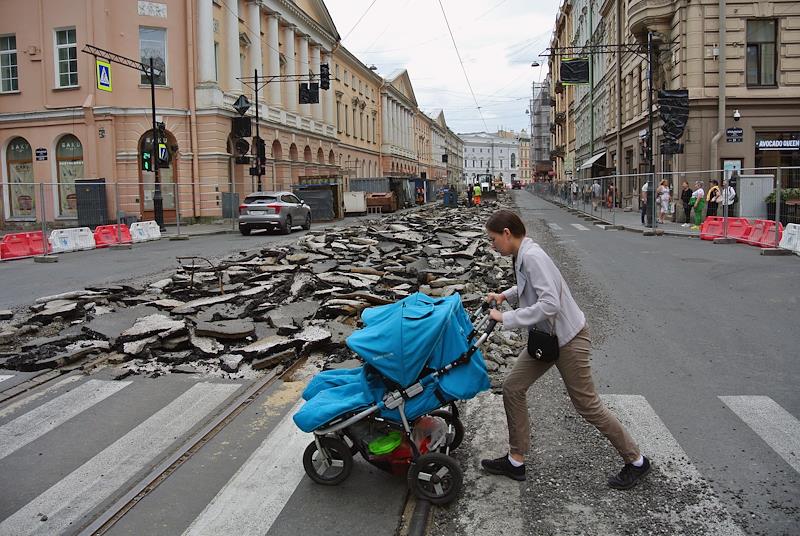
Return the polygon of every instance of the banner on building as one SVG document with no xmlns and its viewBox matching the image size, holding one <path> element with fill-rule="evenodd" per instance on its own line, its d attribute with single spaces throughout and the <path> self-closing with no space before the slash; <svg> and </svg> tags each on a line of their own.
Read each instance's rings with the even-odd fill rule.
<svg viewBox="0 0 800 536">
<path fill-rule="evenodd" d="M 589 60 L 586 58 L 565 58 L 561 60 L 560 68 L 561 82 L 565 85 L 589 84 Z"/>
<path fill-rule="evenodd" d="M 682 153 L 683 145 L 676 143 L 682 136 L 688 122 L 689 105 L 688 90 L 682 89 L 677 90 L 658 90 L 658 96 L 659 114 L 662 121 L 662 131 L 665 141 L 662 145 L 662 154 L 678 154 Z"/>
</svg>

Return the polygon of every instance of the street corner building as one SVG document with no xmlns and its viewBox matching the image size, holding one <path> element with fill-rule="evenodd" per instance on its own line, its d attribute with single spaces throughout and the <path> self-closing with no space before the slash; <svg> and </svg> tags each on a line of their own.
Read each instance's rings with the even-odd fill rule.
<svg viewBox="0 0 800 536">
<path fill-rule="evenodd" d="M 718 172 L 773 173 L 776 167 L 800 166 L 800 62 L 795 51 L 800 43 L 800 4 L 789 0 L 743 2 L 736 0 L 710 0 L 666 2 L 662 0 L 564 0 L 558 10 L 549 47 L 550 156 L 555 183 L 614 177 L 626 205 L 637 197 L 646 173 L 666 174 L 677 190 L 684 176 L 706 182 L 722 178 Z M 659 90 L 685 90 L 688 94 L 688 115 L 684 129 L 671 137 L 662 122 Z M 787 169 L 783 175 L 783 187 L 800 187 L 800 169 Z M 569 63 L 579 58 L 587 64 L 588 79 L 576 80 Z M 648 103 L 649 74 L 652 70 L 652 92 Z M 648 125 L 652 110 L 652 134 Z"/>
<path fill-rule="evenodd" d="M 324 2 L 309 0 L 103 0 L 43 1 L 5 0 L 0 4 L 0 164 L 2 175 L 0 227 L 10 229 L 30 228 L 43 218 L 57 227 L 84 225 L 80 214 L 91 183 L 93 208 L 102 207 L 104 224 L 120 216 L 144 220 L 154 219 L 154 195 L 161 193 L 164 221 L 200 222 L 233 216 L 237 201 L 256 190 L 292 190 L 307 184 L 329 184 L 347 192 L 351 178 L 400 177 L 411 182 L 423 180 L 430 192 L 462 177 L 460 159 L 441 156 L 460 154 L 460 141 L 440 116 L 431 118 L 419 111 L 408 73 L 403 68 L 385 79 L 346 50 Z"/>
</svg>

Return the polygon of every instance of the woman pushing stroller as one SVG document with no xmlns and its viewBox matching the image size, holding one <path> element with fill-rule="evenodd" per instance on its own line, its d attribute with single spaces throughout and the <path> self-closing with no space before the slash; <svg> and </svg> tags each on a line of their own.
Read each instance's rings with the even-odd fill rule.
<svg viewBox="0 0 800 536">
<path fill-rule="evenodd" d="M 650 461 L 642 455 L 637 444 L 617 418 L 605 406 L 596 392 L 590 366 L 591 341 L 584 315 L 572 296 L 566 282 L 555 264 L 539 245 L 526 236 L 526 229 L 520 217 L 507 209 L 494 212 L 485 225 L 493 247 L 501 255 L 512 256 L 517 284 L 501 293 L 490 293 L 486 299 L 500 304 L 504 301 L 518 302 L 518 309 L 504 312 L 494 309 L 490 312 L 491 318 L 501 323 L 504 329 L 525 328 L 529 330 L 529 347 L 521 352 L 503 384 L 503 400 L 509 429 L 509 452 L 495 459 L 485 459 L 480 463 L 487 472 L 525 481 L 524 457 L 530 448 L 530 428 L 526 395 L 528 388 L 553 365 L 558 368 L 575 410 L 606 436 L 622 457 L 625 464 L 619 473 L 608 478 L 608 486 L 617 489 L 629 489 L 636 485 L 651 469 Z"/>
</svg>

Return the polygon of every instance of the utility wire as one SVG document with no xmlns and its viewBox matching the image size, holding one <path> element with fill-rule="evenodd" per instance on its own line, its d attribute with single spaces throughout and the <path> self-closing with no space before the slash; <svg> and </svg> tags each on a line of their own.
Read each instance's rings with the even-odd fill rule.
<svg viewBox="0 0 800 536">
<path fill-rule="evenodd" d="M 373 0 L 367 8 L 352 27 L 351 28 L 344 37 L 342 37 L 341 41 L 344 41 L 353 31 L 354 30 L 376 2 L 378 0 Z"/>
<path fill-rule="evenodd" d="M 459 51 L 441 0 L 438 0 L 447 28 L 452 40 L 456 54 L 460 62 L 461 68 L 479 114 L 486 130 L 488 133 L 488 127 L 482 113 L 481 108 L 475 96 L 474 91 L 469 80 L 464 64 Z"/>
</svg>

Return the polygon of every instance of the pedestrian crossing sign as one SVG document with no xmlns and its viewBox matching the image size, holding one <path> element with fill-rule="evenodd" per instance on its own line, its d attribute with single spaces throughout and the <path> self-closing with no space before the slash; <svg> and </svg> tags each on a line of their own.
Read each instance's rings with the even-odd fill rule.
<svg viewBox="0 0 800 536">
<path fill-rule="evenodd" d="M 111 66 L 109 62 L 97 59 L 96 61 L 97 81 L 97 89 L 109 92 L 112 92 L 111 71 Z"/>
</svg>

